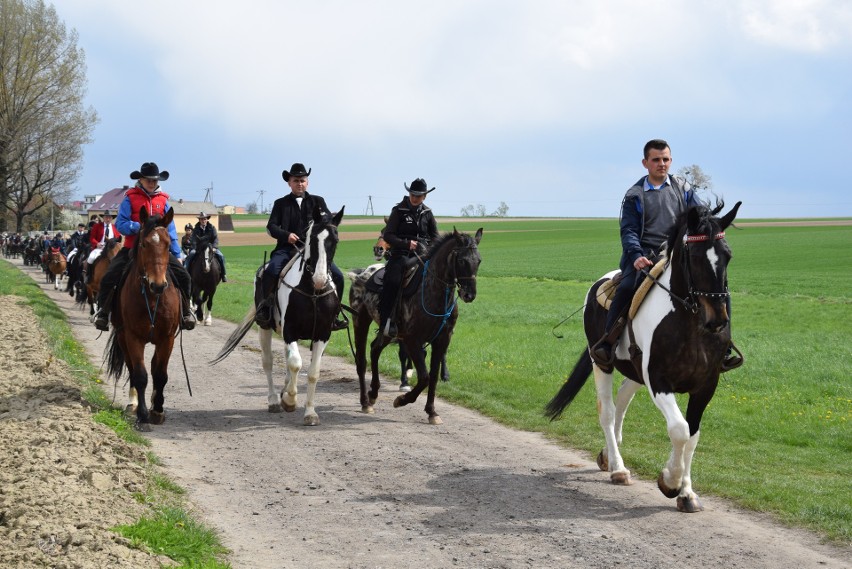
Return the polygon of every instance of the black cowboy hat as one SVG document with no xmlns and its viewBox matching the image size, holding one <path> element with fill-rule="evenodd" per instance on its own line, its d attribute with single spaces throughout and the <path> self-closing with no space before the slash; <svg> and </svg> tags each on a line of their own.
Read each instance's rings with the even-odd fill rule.
<svg viewBox="0 0 852 569">
<path fill-rule="evenodd" d="M 305 166 L 300 163 L 294 163 L 291 167 L 289 171 L 286 170 L 282 171 L 282 177 L 288 183 L 291 176 L 298 177 L 307 177 L 311 174 L 311 169 L 305 170 Z"/>
<path fill-rule="evenodd" d="M 107 210 L 103 212 L 102 216 L 107 216 L 114 217 L 112 213 L 108 210 Z"/>
<path fill-rule="evenodd" d="M 404 183 L 405 189 L 413 196 L 424 196 L 430 192 L 435 190 L 435 187 L 427 190 L 427 184 L 424 179 L 420 178 L 416 178 L 412 183 L 410 187 Z"/>
<path fill-rule="evenodd" d="M 134 171 L 130 174 L 130 179 L 137 180 L 141 178 L 156 179 L 154 180 L 164 181 L 168 179 L 169 175 L 168 171 L 160 171 L 156 163 L 152 162 L 147 162 L 142 164 L 140 170 Z"/>
<path fill-rule="evenodd" d="M 205 214 L 202 210 L 197 217 L 198 219 L 202 219 L 202 218 L 210 220 L 209 219 L 212 217 L 211 214 Z"/>
</svg>

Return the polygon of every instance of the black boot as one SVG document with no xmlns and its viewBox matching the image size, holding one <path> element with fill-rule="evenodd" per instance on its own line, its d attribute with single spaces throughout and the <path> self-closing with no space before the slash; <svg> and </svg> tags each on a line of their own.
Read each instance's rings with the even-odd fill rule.
<svg viewBox="0 0 852 569">
<path fill-rule="evenodd" d="M 347 318 L 341 313 L 343 312 L 338 312 L 338 314 L 333 321 L 331 331 L 335 331 L 347 329 L 349 322 Z"/>
<path fill-rule="evenodd" d="M 611 330 L 605 333 L 603 337 L 595 344 L 590 348 L 590 356 L 600 369 L 607 373 L 611 373 L 613 369 L 613 364 L 615 359 L 614 346 L 623 329 L 626 324 L 626 318 L 622 316 L 616 320 Z"/>
<path fill-rule="evenodd" d="M 192 310 L 191 302 L 183 295 L 181 300 L 182 310 L 182 315 L 181 328 L 184 330 L 194 330 L 196 323 L 196 318 Z"/>
<path fill-rule="evenodd" d="M 732 344 L 728 349 L 723 359 L 721 366 L 721 372 L 724 373 L 742 366 L 744 362 L 744 358 L 739 350 Z"/>
<path fill-rule="evenodd" d="M 104 307 L 99 309 L 98 313 L 95 316 L 94 324 L 97 329 L 103 331 L 109 331 L 109 312 L 106 307 Z"/>
<path fill-rule="evenodd" d="M 255 321 L 261 329 L 271 329 L 274 324 L 274 314 L 273 314 L 275 298 L 275 294 L 269 294 L 262 299 L 257 305 L 256 310 Z"/>
</svg>

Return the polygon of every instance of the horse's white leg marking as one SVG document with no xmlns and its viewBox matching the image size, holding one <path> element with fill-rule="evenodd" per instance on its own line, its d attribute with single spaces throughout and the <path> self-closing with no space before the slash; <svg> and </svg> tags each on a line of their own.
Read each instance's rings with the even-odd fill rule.
<svg viewBox="0 0 852 569">
<path fill-rule="evenodd" d="M 691 440 L 689 433 L 689 427 L 678 406 L 674 394 L 652 394 L 652 401 L 662 413 L 666 421 L 667 429 L 672 445 L 672 451 L 669 459 L 662 473 L 664 482 L 669 488 L 678 489 L 682 488 L 684 474 L 687 470 L 686 461 L 690 459 L 697 443 L 698 434 Z"/>
<path fill-rule="evenodd" d="M 261 352 L 262 366 L 266 375 L 268 386 L 268 407 L 270 411 L 276 410 L 280 413 L 280 400 L 274 386 L 272 371 L 273 366 L 272 339 L 272 331 L 261 329 L 259 332 L 259 341 L 261 348 Z"/>
<path fill-rule="evenodd" d="M 308 380 L 306 392 L 306 399 L 304 419 L 304 424 L 310 426 L 314 426 L 319 424 L 319 418 L 314 407 L 314 399 L 316 386 L 320 373 L 322 356 L 327 343 L 320 341 L 315 341 L 313 346 L 310 365 L 308 371 Z"/>
<path fill-rule="evenodd" d="M 302 360 L 299 348 L 298 343 L 294 341 L 287 345 L 286 349 L 287 381 L 286 385 L 281 394 L 281 400 L 285 408 L 295 408 L 297 401 L 297 387 L 298 375 L 302 365 Z"/>
<path fill-rule="evenodd" d="M 605 437 L 608 469 L 611 474 L 611 478 L 629 479 L 630 472 L 624 467 L 623 460 L 619 452 L 615 429 L 616 408 L 613 402 L 613 376 L 602 371 L 596 364 L 593 366 L 597 396 L 597 402 L 599 421 Z"/>
<path fill-rule="evenodd" d="M 636 382 L 628 379 L 624 379 L 617 393 L 615 409 L 615 422 L 614 429 L 616 444 L 622 445 L 622 435 L 623 421 L 627 410 L 634 396 L 643 386 Z"/>
</svg>

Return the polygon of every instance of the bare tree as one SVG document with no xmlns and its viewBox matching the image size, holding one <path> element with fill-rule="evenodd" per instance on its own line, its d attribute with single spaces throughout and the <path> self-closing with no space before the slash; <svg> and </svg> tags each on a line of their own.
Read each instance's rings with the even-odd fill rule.
<svg viewBox="0 0 852 569">
<path fill-rule="evenodd" d="M 16 219 L 17 232 L 22 230 L 23 218 L 53 203 L 64 202 L 69 196 L 83 157 L 82 147 L 91 141 L 91 133 L 98 119 L 94 110 L 84 108 L 86 70 L 84 52 L 78 48 L 76 30 L 68 32 L 52 6 L 48 6 L 41 0 L 0 0 L 0 122 L 0 211 L 10 212 Z"/>
<path fill-rule="evenodd" d="M 700 166 L 693 164 L 693 165 L 681 167 L 677 172 L 677 174 L 683 177 L 697 190 L 708 190 L 712 188 L 712 183 L 711 176 L 705 173 Z"/>
<path fill-rule="evenodd" d="M 246 205 L 246 213 L 250 214 L 254 214 L 258 213 L 258 206 L 256 202 L 251 202 Z"/>
<path fill-rule="evenodd" d="M 501 201 L 499 207 L 490 215 L 494 217 L 506 217 L 508 213 L 509 207 L 506 203 Z"/>
</svg>

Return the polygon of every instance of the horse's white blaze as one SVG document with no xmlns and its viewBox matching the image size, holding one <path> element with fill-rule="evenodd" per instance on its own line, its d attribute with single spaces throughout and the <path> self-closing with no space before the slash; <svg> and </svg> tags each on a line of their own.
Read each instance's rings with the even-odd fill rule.
<svg viewBox="0 0 852 569">
<path fill-rule="evenodd" d="M 711 267 L 712 267 L 714 274 L 718 277 L 720 273 L 723 269 L 720 264 L 720 259 L 714 248 L 710 247 L 707 251 L 707 257 Z"/>
<path fill-rule="evenodd" d="M 155 232 L 153 232 L 151 238 L 152 242 L 155 243 L 159 243 L 160 240 L 159 233 Z"/>
<path fill-rule="evenodd" d="M 328 268 L 327 257 L 324 244 L 329 235 L 328 230 L 322 230 L 317 236 L 317 242 L 318 258 L 315 266 L 315 270 L 313 276 L 313 283 L 315 288 L 319 289 L 325 286 L 326 281 L 328 280 Z"/>
</svg>

